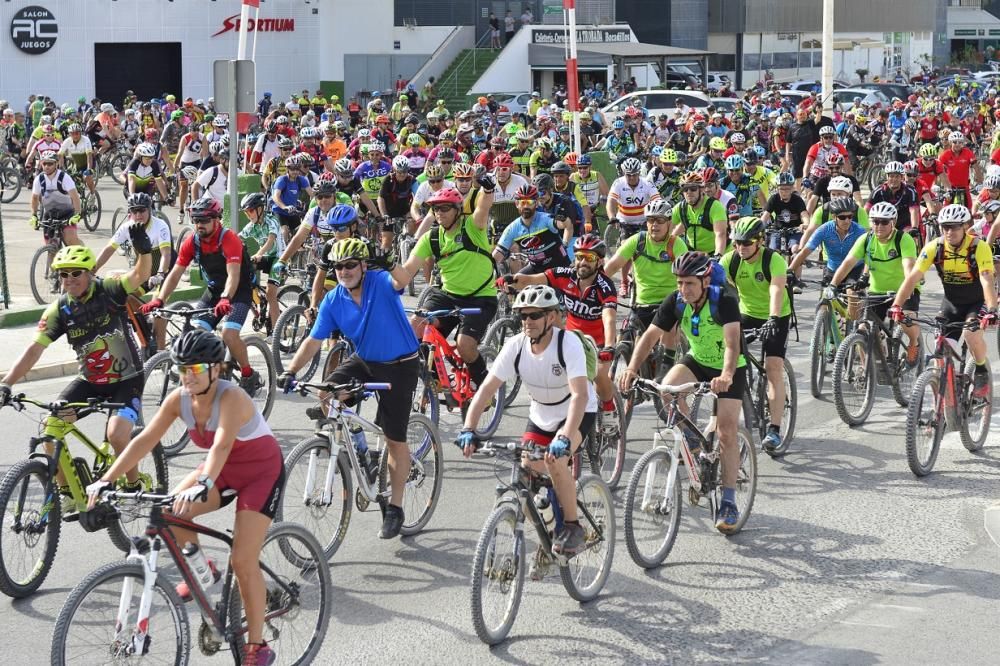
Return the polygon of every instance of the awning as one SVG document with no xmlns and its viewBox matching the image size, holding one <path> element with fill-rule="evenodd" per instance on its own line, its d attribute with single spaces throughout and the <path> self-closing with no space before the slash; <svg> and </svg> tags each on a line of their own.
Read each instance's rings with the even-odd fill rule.
<svg viewBox="0 0 1000 666">
<path fill-rule="evenodd" d="M 885 44 L 881 41 L 868 38 L 863 39 L 851 40 L 834 40 L 834 50 L 848 51 L 858 48 L 865 49 L 884 48 Z"/>
<path fill-rule="evenodd" d="M 560 46 L 529 44 L 529 66 L 534 69 L 566 69 L 566 57 L 564 49 Z M 584 69 L 605 68 L 611 65 L 611 57 L 606 55 L 591 52 L 580 49 L 578 53 L 578 69 Z"/>
</svg>

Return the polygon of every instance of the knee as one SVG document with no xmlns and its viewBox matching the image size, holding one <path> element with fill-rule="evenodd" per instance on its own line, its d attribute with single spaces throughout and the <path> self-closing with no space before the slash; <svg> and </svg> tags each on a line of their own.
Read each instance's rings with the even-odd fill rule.
<svg viewBox="0 0 1000 666">
<path fill-rule="evenodd" d="M 238 579 L 246 580 L 246 577 L 254 575 L 259 572 L 259 554 L 251 552 L 242 552 L 243 549 L 234 549 L 231 554 L 231 560 L 234 572 Z"/>
<path fill-rule="evenodd" d="M 222 332 L 222 339 L 228 346 L 232 346 L 240 341 L 240 337 L 239 333 L 236 329 L 224 328 Z"/>
</svg>

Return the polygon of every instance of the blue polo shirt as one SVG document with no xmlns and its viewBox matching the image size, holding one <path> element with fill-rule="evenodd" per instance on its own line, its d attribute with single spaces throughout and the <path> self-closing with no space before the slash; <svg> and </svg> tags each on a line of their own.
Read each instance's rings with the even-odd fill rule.
<svg viewBox="0 0 1000 666">
<path fill-rule="evenodd" d="M 417 339 L 407 318 L 398 292 L 393 287 L 391 275 L 385 271 L 368 269 L 363 279 L 362 304 L 359 308 L 347 289 L 340 285 L 327 293 L 320 305 L 316 321 L 310 334 L 313 339 L 322 340 L 329 338 L 333 332 L 339 330 L 354 344 L 357 353 L 364 361 L 387 362 L 415 353 L 418 347 Z"/>
<path fill-rule="evenodd" d="M 286 175 L 282 175 L 277 179 L 272 187 L 272 192 L 277 192 L 282 203 L 288 206 L 294 206 L 298 201 L 300 191 L 304 190 L 310 186 L 309 180 L 304 176 L 298 176 L 294 179 L 290 178 Z M 285 212 L 272 201 L 271 209 L 273 213 Z"/>
<path fill-rule="evenodd" d="M 852 248 L 856 240 L 865 234 L 866 230 L 855 220 L 851 225 L 845 238 L 842 241 L 835 227 L 836 222 L 832 220 L 820 226 L 810 238 L 807 247 L 814 252 L 821 244 L 824 246 L 827 257 L 827 268 L 836 271 Z"/>
</svg>

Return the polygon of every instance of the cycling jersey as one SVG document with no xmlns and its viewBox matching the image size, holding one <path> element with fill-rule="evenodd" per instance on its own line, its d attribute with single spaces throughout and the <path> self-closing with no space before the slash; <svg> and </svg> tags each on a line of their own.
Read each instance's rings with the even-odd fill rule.
<svg viewBox="0 0 1000 666">
<path fill-rule="evenodd" d="M 557 228 L 552 216 L 537 210 L 527 225 L 523 217 L 519 217 L 510 223 L 504 230 L 497 242 L 497 248 L 505 255 L 509 254 L 511 246 L 516 242 L 523 252 L 528 255 L 529 261 L 536 272 L 558 266 L 566 266 L 572 262 L 572 241 L 568 246 L 563 244 L 562 231 Z"/>
<path fill-rule="evenodd" d="M 138 285 L 132 287 L 124 276 L 115 278 L 93 278 L 85 294 L 78 300 L 64 293 L 47 307 L 38 324 L 35 342 L 46 347 L 64 334 L 76 353 L 80 366 L 79 376 L 88 383 L 101 385 L 112 384 L 142 375 L 142 356 L 128 319 L 126 304 L 127 296 L 137 290 Z"/>
<path fill-rule="evenodd" d="M 197 246 L 195 233 L 188 235 L 178 249 L 177 265 L 186 268 L 194 261 L 198 262 L 203 277 L 209 291 L 216 297 L 221 295 L 228 278 L 226 266 L 231 263 L 240 263 L 240 280 L 234 300 L 241 299 L 249 300 L 250 290 L 254 281 L 254 275 L 249 256 L 244 245 L 237 235 L 220 224 L 213 236 L 200 240 L 200 251 Z"/>
<path fill-rule="evenodd" d="M 180 156 L 180 163 L 183 165 L 198 165 L 202 160 L 202 151 L 204 139 L 200 133 L 189 134 L 187 135 L 188 140 Z"/>
<path fill-rule="evenodd" d="M 441 274 L 444 291 L 452 295 L 461 296 L 495 296 L 496 288 L 492 278 L 494 267 L 490 254 L 491 246 L 485 229 L 480 229 L 471 218 L 460 216 L 450 230 L 446 231 L 439 225 L 434 225 L 429 232 L 420 237 L 411 252 L 422 260 L 433 256 L 433 249 L 431 243 L 431 234 L 437 234 L 440 250 L 440 257 L 437 261 Z M 465 235 L 481 252 L 468 250 L 465 246 Z"/>
<path fill-rule="evenodd" d="M 584 232 L 583 225 L 584 218 L 583 214 L 583 210 L 577 200 L 568 195 L 560 193 L 552 192 L 550 203 L 546 206 L 539 199 L 538 206 L 538 210 L 549 214 L 555 219 L 566 219 L 573 223 L 573 237 L 582 236 Z"/>
<path fill-rule="evenodd" d="M 585 181 L 579 172 L 574 172 L 570 177 L 571 181 L 577 184 L 589 206 L 594 207 L 599 206 L 600 196 L 600 186 L 599 175 L 592 167 Z"/>
<path fill-rule="evenodd" d="M 379 196 L 385 203 L 387 215 L 393 218 L 407 217 L 414 197 L 414 189 L 415 179 L 408 173 L 401 183 L 394 174 L 384 178 L 380 189 Z"/>
<path fill-rule="evenodd" d="M 418 174 L 422 173 L 428 159 L 428 152 L 421 148 L 409 148 L 401 153 L 401 154 L 407 158 L 410 164 L 410 169 L 411 173 Z"/>
<path fill-rule="evenodd" d="M 359 179 L 365 192 L 373 199 L 377 197 L 380 191 L 383 180 L 391 171 L 391 163 L 383 159 L 377 164 L 373 164 L 369 161 L 362 162 L 355 170 L 355 177 Z"/>
<path fill-rule="evenodd" d="M 683 224 L 685 228 L 684 236 L 687 246 L 693 250 L 714 254 L 716 250 L 714 225 L 727 222 L 727 217 L 724 205 L 716 199 L 702 196 L 697 206 L 689 206 L 685 200 L 674 206 L 671 219 L 674 225 Z"/>
<path fill-rule="evenodd" d="M 532 152 L 529 158 L 529 168 L 539 174 L 544 173 L 549 173 L 551 168 L 559 159 L 558 155 L 554 151 L 545 156 L 540 150 Z"/>
<path fill-rule="evenodd" d="M 598 347 L 605 346 L 604 326 L 602 318 L 603 310 L 617 310 L 617 292 L 612 280 L 602 271 L 598 271 L 592 284 L 581 292 L 575 267 L 558 267 L 546 270 L 545 275 L 549 285 L 561 294 L 567 315 L 566 329 L 571 330 L 580 330 L 594 339 Z"/>
<path fill-rule="evenodd" d="M 753 214 L 753 202 L 758 199 L 759 188 L 751 182 L 747 175 L 742 175 L 739 182 L 735 182 L 728 176 L 722 179 L 720 186 L 721 190 L 727 191 L 734 195 L 739 216 L 749 216 Z"/>
<path fill-rule="evenodd" d="M 314 164 L 321 165 L 325 162 L 326 156 L 322 145 L 318 143 L 307 143 L 303 142 L 294 149 L 293 154 L 307 154 L 313 158 Z"/>
<path fill-rule="evenodd" d="M 836 228 L 836 221 L 830 221 L 822 225 L 809 239 L 807 246 L 810 251 L 814 251 L 822 244 L 827 256 L 827 268 L 832 271 L 837 270 L 856 241 L 866 233 L 865 229 L 854 220 L 848 230 L 846 236 L 841 237 Z"/>
<path fill-rule="evenodd" d="M 775 176 L 774 172 L 767 168 L 762 166 L 757 166 L 753 171 L 746 174 L 752 184 L 758 187 L 766 201 L 771 195 L 773 183 Z M 754 197 L 753 204 L 754 214 L 759 214 L 760 210 L 760 202 Z"/>
<path fill-rule="evenodd" d="M 40 197 L 42 206 L 47 212 L 68 211 L 72 214 L 73 204 L 70 193 L 76 189 L 73 179 L 64 171 L 57 168 L 49 178 L 44 171 L 40 172 L 34 177 L 32 187 L 32 194 Z"/>
<path fill-rule="evenodd" d="M 661 303 L 669 294 L 677 289 L 677 281 L 672 270 L 672 261 L 689 250 L 683 237 L 675 237 L 671 244 L 669 235 L 661 242 L 655 242 L 648 233 L 641 232 L 626 238 L 617 252 L 623 257 L 631 259 L 633 263 L 632 269 L 634 281 L 636 285 L 636 304 L 641 306 Z M 644 239 L 644 247 L 639 254 L 638 245 L 640 239 Z"/>
<path fill-rule="evenodd" d="M 166 149 L 170 155 L 175 155 L 178 151 L 180 141 L 186 130 L 183 125 L 176 122 L 169 122 L 163 129 L 160 138 L 160 142 Z"/>
<path fill-rule="evenodd" d="M 532 154 L 530 148 L 521 149 L 517 148 L 514 148 L 509 151 L 517 171 L 523 174 L 528 174 L 530 170 L 530 161 Z"/>
<path fill-rule="evenodd" d="M 898 291 L 905 278 L 903 258 L 917 258 L 916 243 L 911 235 L 896 229 L 885 243 L 878 239 L 872 231 L 857 239 L 850 252 L 851 256 L 867 265 L 870 278 L 870 292 L 874 294 L 884 294 Z"/>
<path fill-rule="evenodd" d="M 151 215 L 149 221 L 144 228 L 154 251 L 159 249 L 172 247 L 172 241 L 170 229 L 168 223 L 161 217 Z M 129 228 L 129 224 L 121 224 L 114 232 L 110 241 L 110 245 L 117 250 L 120 247 L 125 244 L 131 244 Z M 154 260 L 154 266 L 157 265 Z"/>
<path fill-rule="evenodd" d="M 680 322 L 680 328 L 689 343 L 691 356 L 699 365 L 716 370 L 723 370 L 726 350 L 723 328 L 726 323 L 741 323 L 741 317 L 736 298 L 723 291 L 718 300 L 717 311 L 720 322 L 716 322 L 712 314 L 712 308 L 707 294 L 696 318 L 698 334 L 694 336 L 692 320 L 695 316 L 693 304 L 685 303 Z M 653 324 L 662 330 L 669 331 L 678 323 L 677 310 L 677 301 L 680 292 L 674 292 L 663 301 L 653 319 Z M 745 367 L 746 361 L 742 354 L 738 355 L 737 368 Z"/>
<path fill-rule="evenodd" d="M 243 241 L 252 240 L 255 244 L 257 252 L 264 247 L 270 235 L 275 235 L 275 240 L 270 250 L 263 254 L 264 257 L 273 257 L 280 256 L 285 247 L 284 241 L 276 218 L 269 214 L 262 213 L 256 222 L 247 223 L 238 233 L 238 237 Z"/>
<path fill-rule="evenodd" d="M 769 255 L 770 264 L 769 273 L 771 277 L 785 275 L 788 267 L 786 261 L 779 252 L 767 252 L 760 246 L 755 256 L 749 260 L 740 257 L 734 282 L 739 298 L 739 308 L 742 314 L 757 319 L 767 319 L 770 315 L 770 282 L 766 280 L 762 266 L 765 254 Z M 729 279 L 730 275 L 730 266 L 736 254 L 735 249 L 725 254 L 719 261 Z M 783 290 L 783 302 L 779 316 L 783 317 L 791 314 L 791 306 L 787 292 Z"/>
<path fill-rule="evenodd" d="M 299 202 L 300 193 L 310 187 L 309 180 L 304 176 L 298 176 L 293 179 L 286 174 L 278 178 L 272 187 L 272 194 L 278 194 L 280 200 L 284 206 L 296 206 Z M 287 214 L 283 207 L 274 202 L 272 198 L 271 205 L 271 211 L 276 214 Z"/>
<path fill-rule="evenodd" d="M 833 220 L 829 213 L 824 206 L 818 206 L 814 212 L 811 221 L 811 225 L 818 227 L 823 225 Z M 855 220 L 862 228 L 866 230 L 870 228 L 870 224 L 868 212 L 863 206 L 856 210 Z"/>
<path fill-rule="evenodd" d="M 88 155 L 92 154 L 93 148 L 89 138 L 85 136 L 81 136 L 80 140 L 76 143 L 70 137 L 63 141 L 59 149 L 59 154 L 70 159 L 74 163 L 78 170 L 83 170 L 87 168 L 88 162 Z"/>
<path fill-rule="evenodd" d="M 161 167 L 158 161 L 154 159 L 149 165 L 143 163 L 142 158 L 136 157 L 131 161 L 126 169 L 126 173 L 134 177 L 135 191 L 144 191 L 151 185 L 155 179 L 161 177 L 162 173 Z"/>
<path fill-rule="evenodd" d="M 617 217 L 625 224 L 637 226 L 645 222 L 644 208 L 651 201 L 663 198 L 650 182 L 640 178 L 634 188 L 629 186 L 625 176 L 616 179 L 610 188 L 608 199 L 618 203 L 618 212 Z"/>
<path fill-rule="evenodd" d="M 968 233 L 957 249 L 948 244 L 942 237 L 935 238 L 926 244 L 919 254 L 915 268 L 925 273 L 932 266 L 937 267 L 944 291 L 945 300 L 957 304 L 975 303 L 984 300 L 982 288 L 977 272 L 973 271 L 969 259 L 970 245 L 977 239 Z M 975 253 L 977 271 L 993 270 L 992 250 L 986 242 L 976 242 Z M 941 265 L 937 266 L 938 245 L 943 244 Z"/>
<path fill-rule="evenodd" d="M 508 180 L 504 185 L 497 181 L 494 193 L 494 203 L 505 202 L 515 202 L 518 190 L 527 185 L 529 181 L 519 174 L 512 172 Z"/>
<path fill-rule="evenodd" d="M 891 190 L 886 183 L 882 183 L 870 196 L 867 208 L 870 210 L 872 205 L 882 202 L 887 202 L 895 206 L 897 210 L 896 228 L 903 229 L 911 226 L 911 220 L 910 209 L 919 204 L 919 198 L 915 189 L 903 183 L 898 190 Z"/>
<path fill-rule="evenodd" d="M 671 198 L 677 191 L 681 174 L 679 169 L 673 168 L 668 172 L 664 170 L 659 166 L 655 166 L 646 174 L 646 180 L 654 185 L 663 198 Z"/>
<path fill-rule="evenodd" d="M 970 186 L 970 167 L 975 161 L 975 154 L 968 147 L 963 147 L 961 151 L 957 152 L 952 149 L 943 151 L 939 156 L 938 161 L 947 173 L 948 179 L 953 188 L 963 188 L 968 189 Z"/>
<path fill-rule="evenodd" d="M 801 214 L 807 210 L 806 204 L 799 194 L 793 191 L 788 201 L 781 200 L 780 194 L 776 193 L 772 194 L 766 203 L 765 210 L 770 213 L 775 225 L 782 228 L 794 228 L 800 226 L 802 222 Z"/>
</svg>

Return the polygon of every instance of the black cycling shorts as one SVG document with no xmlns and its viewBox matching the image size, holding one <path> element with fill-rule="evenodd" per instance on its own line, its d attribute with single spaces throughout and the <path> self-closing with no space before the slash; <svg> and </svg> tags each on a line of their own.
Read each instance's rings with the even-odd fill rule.
<svg viewBox="0 0 1000 666">
<path fill-rule="evenodd" d="M 522 440 L 525 442 L 531 442 L 538 445 L 548 446 L 554 438 L 559 429 L 565 424 L 565 420 L 559 423 L 556 430 L 548 431 L 541 428 L 529 419 Z M 578 431 L 581 438 L 581 445 L 594 428 L 596 421 L 596 413 L 592 412 L 586 412 L 583 416 L 580 423 Z M 572 464 L 572 456 L 568 456 L 567 459 L 568 464 Z"/>
<path fill-rule="evenodd" d="M 920 292 L 914 291 L 901 308 L 905 311 L 919 313 L 920 296 Z M 883 303 L 871 306 L 872 312 L 878 318 L 884 322 L 892 305 L 891 299 Z M 877 294 L 870 294 L 870 296 L 877 296 Z"/>
<path fill-rule="evenodd" d="M 459 333 L 473 337 L 477 342 L 481 340 L 494 316 L 498 306 L 496 296 L 470 297 L 463 297 L 450 294 L 439 288 L 432 287 L 423 307 L 428 310 L 440 310 L 458 308 L 479 308 L 482 312 L 477 315 L 467 315 L 461 318 L 461 324 L 458 317 L 447 317 L 436 320 L 434 324 L 446 339 L 460 322 Z"/>
<path fill-rule="evenodd" d="M 382 429 L 386 439 L 406 443 L 410 411 L 412 407 L 413 395 L 417 385 L 420 363 L 418 356 L 415 351 L 412 356 L 395 362 L 383 363 L 362 360 L 357 354 L 353 354 L 336 368 L 324 381 L 331 383 L 345 383 L 355 380 L 362 382 L 383 382 L 390 383 L 392 387 L 389 391 L 377 391 L 378 407 L 375 423 Z"/>
<path fill-rule="evenodd" d="M 280 210 L 278 211 L 274 211 L 275 216 L 279 224 L 279 226 L 288 227 L 291 234 L 294 234 L 300 225 L 301 221 L 301 215 L 296 212 L 291 214 Z"/>
<path fill-rule="evenodd" d="M 707 382 L 721 375 L 721 370 L 707 367 L 700 364 L 688 353 L 678 361 L 690 370 L 698 382 Z M 730 389 L 718 395 L 720 399 L 742 400 L 748 389 L 747 384 L 745 367 L 737 367 Z"/>
<path fill-rule="evenodd" d="M 766 341 L 762 343 L 764 357 L 772 357 L 785 358 L 787 347 L 787 342 L 790 326 L 791 315 L 779 317 L 777 333 L 773 335 Z M 755 329 L 759 329 L 767 320 L 743 315 L 742 320 L 742 326 L 744 330 Z"/>
<path fill-rule="evenodd" d="M 225 317 L 226 321 L 223 329 L 241 330 L 251 309 L 251 297 L 249 291 L 245 294 L 238 290 L 236 296 L 231 300 L 232 312 Z M 219 295 L 207 289 L 195 305 L 194 309 L 214 308 L 220 299 Z M 214 331 L 222 319 L 211 313 L 207 313 L 197 317 L 194 321 L 207 330 Z"/>
<path fill-rule="evenodd" d="M 95 397 L 112 402 L 125 403 L 128 407 L 117 410 L 114 415 L 128 419 L 134 424 L 138 423 L 142 410 L 142 397 L 144 382 L 144 375 L 139 374 L 128 379 L 108 384 L 94 384 L 80 377 L 73 379 L 61 392 L 59 398 L 68 402 L 85 402 L 90 398 Z"/>
<path fill-rule="evenodd" d="M 966 304 L 955 304 L 945 298 L 942 301 L 940 310 L 937 318 L 942 319 L 948 323 L 959 323 L 978 318 L 982 311 L 985 305 L 984 300 Z M 947 332 L 947 337 L 957 341 L 960 339 L 963 329 L 957 328 L 953 328 Z"/>
</svg>

